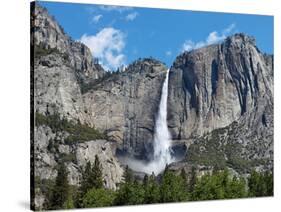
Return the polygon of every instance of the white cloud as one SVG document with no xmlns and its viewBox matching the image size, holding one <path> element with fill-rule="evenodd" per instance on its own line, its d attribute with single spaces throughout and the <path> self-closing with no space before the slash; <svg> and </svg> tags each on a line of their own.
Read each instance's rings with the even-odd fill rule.
<svg viewBox="0 0 281 212">
<path fill-rule="evenodd" d="M 126 21 L 133 21 L 138 15 L 138 13 L 136 12 L 131 12 L 133 13 L 129 13 L 125 18 Z"/>
<path fill-rule="evenodd" d="M 122 13 L 126 11 L 132 10 L 132 9 L 131 7 L 121 6 L 109 6 L 103 5 L 99 7 L 100 10 L 107 11 L 116 11 L 120 13 Z"/>
<path fill-rule="evenodd" d="M 208 45 L 216 43 L 221 41 L 226 38 L 226 35 L 224 34 L 220 35 L 215 31 L 213 32 L 211 32 L 208 36 L 206 40 L 206 44 Z"/>
<path fill-rule="evenodd" d="M 89 47 L 93 55 L 93 57 L 99 58 L 100 61 L 105 68 L 110 70 L 114 70 L 121 66 L 125 64 L 126 57 L 125 56 L 122 52 L 125 46 L 125 36 L 123 32 L 117 29 L 109 27 L 110 28 L 105 28 L 100 31 L 95 35 L 89 35 L 85 34 L 81 37 L 80 41 Z"/>
<path fill-rule="evenodd" d="M 172 52 L 169 50 L 165 52 L 166 56 L 168 56 L 168 57 L 172 55 Z"/>
<path fill-rule="evenodd" d="M 204 41 L 195 42 L 191 40 L 187 40 L 183 43 L 182 47 L 182 51 L 189 51 L 193 49 L 197 49 L 202 47 L 208 45 L 214 44 L 220 42 L 226 38 L 230 33 L 232 33 L 235 28 L 236 27 L 234 23 L 221 31 L 221 33 L 219 33 L 216 31 L 211 32 Z"/>
<path fill-rule="evenodd" d="M 94 23 L 98 23 L 103 16 L 104 15 L 98 14 L 100 15 L 97 15 L 92 18 L 92 22 Z"/>
<path fill-rule="evenodd" d="M 223 34 L 227 34 L 231 32 L 235 29 L 236 26 L 235 23 L 230 24 L 227 28 L 226 27 L 223 31 Z"/>
</svg>

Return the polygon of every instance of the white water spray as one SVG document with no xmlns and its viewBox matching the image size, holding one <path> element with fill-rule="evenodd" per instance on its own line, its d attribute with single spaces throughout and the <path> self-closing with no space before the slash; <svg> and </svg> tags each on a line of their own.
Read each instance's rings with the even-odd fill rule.
<svg viewBox="0 0 281 212">
<path fill-rule="evenodd" d="M 167 106 L 168 90 L 169 72 L 169 68 L 167 71 L 165 80 L 163 85 L 162 90 L 161 98 L 159 108 L 158 115 L 156 123 L 156 128 L 154 138 L 154 160 L 157 164 L 159 170 L 163 170 L 165 168 L 166 164 L 170 164 L 172 162 L 171 149 L 171 140 L 170 135 L 167 124 Z"/>
<path fill-rule="evenodd" d="M 168 90 L 169 72 L 169 68 L 167 71 L 165 80 L 162 89 L 161 97 L 160 102 L 156 123 L 153 146 L 154 144 L 154 150 L 153 159 L 149 163 L 145 163 L 141 161 L 130 159 L 126 160 L 126 164 L 132 169 L 136 171 L 144 172 L 148 174 L 152 174 L 153 172 L 157 175 L 165 169 L 166 165 L 171 163 L 175 161 L 172 157 L 171 153 L 171 142 L 170 135 L 167 124 L 167 106 Z"/>
</svg>

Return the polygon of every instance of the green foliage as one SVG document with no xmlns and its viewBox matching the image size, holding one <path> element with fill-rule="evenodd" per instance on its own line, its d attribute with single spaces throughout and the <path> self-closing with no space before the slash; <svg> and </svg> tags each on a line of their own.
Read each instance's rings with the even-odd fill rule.
<svg viewBox="0 0 281 212">
<path fill-rule="evenodd" d="M 126 183 L 132 183 L 133 181 L 133 174 L 131 168 L 130 170 L 128 166 L 126 166 L 124 174 L 124 179 Z"/>
<path fill-rule="evenodd" d="M 102 188 L 103 186 L 102 169 L 99 160 L 98 156 L 96 154 L 95 158 L 95 161 L 93 167 L 92 164 L 89 162 L 87 162 L 86 166 L 83 172 L 82 172 L 81 191 L 83 195 L 89 190 L 93 188 L 97 188 L 95 189 Z"/>
<path fill-rule="evenodd" d="M 62 209 L 67 205 L 66 202 L 69 201 L 69 189 L 68 178 L 67 180 L 68 173 L 64 163 L 60 163 L 58 166 L 57 171 L 58 171 L 57 176 L 55 180 L 55 184 L 52 193 L 51 200 L 50 209 Z"/>
<path fill-rule="evenodd" d="M 89 161 L 86 165 L 83 171 L 81 185 L 78 189 L 74 186 L 69 186 L 67 182 L 67 172 L 62 162 L 58 166 L 58 175 L 55 182 L 48 180 L 41 180 L 35 177 L 35 187 L 40 189 L 40 190 L 46 198 L 44 209 L 69 209 L 77 207 L 83 208 L 94 207 L 100 207 L 118 205 L 130 205 L 186 201 L 225 199 L 262 196 L 273 196 L 273 174 L 268 172 L 262 173 L 252 172 L 248 180 L 248 190 L 244 179 L 230 176 L 227 170 L 222 171 L 216 170 L 211 174 L 206 174 L 200 177 L 196 177 L 196 171 L 195 167 L 192 168 L 191 173 L 187 174 L 183 169 L 179 175 L 166 168 L 158 181 L 154 174 L 145 176 L 142 182 L 135 180 L 130 168 L 126 167 L 124 175 L 125 181 L 121 183 L 119 187 L 116 191 L 103 188 L 102 175 L 102 168 L 97 156 L 93 165 Z"/>
<path fill-rule="evenodd" d="M 89 190 L 94 189 L 99 189 L 103 188 L 102 168 L 99 159 L 97 155 L 95 157 L 95 161 L 93 167 L 92 164 L 88 161 L 87 163 L 84 170 L 82 172 L 82 176 L 81 185 L 79 191 L 79 196 L 77 201 L 77 205 L 80 207 L 84 207 L 83 206 L 84 197 Z"/>
<path fill-rule="evenodd" d="M 95 156 L 95 160 L 92 170 L 93 177 L 92 175 L 93 185 L 93 187 L 99 189 L 97 188 L 102 188 L 103 186 L 102 168 L 101 164 L 97 155 Z"/>
<path fill-rule="evenodd" d="M 221 145 L 220 140 L 220 136 L 225 133 L 225 129 L 217 129 L 213 131 L 212 130 L 212 134 L 206 138 L 204 137 L 199 138 L 195 143 L 190 145 L 189 150 L 189 154 L 187 154 L 187 160 L 195 164 L 197 164 L 209 166 L 215 166 L 219 168 L 220 169 L 224 169 L 226 166 L 226 160 L 224 155 L 224 151 Z"/>
<path fill-rule="evenodd" d="M 265 164 L 269 164 L 268 163 L 267 159 L 249 159 L 245 158 L 242 154 L 244 148 L 242 144 L 238 142 L 237 137 L 239 133 L 240 129 L 236 121 L 232 123 L 232 124 L 224 128 L 216 129 L 209 133 L 197 138 L 197 139 L 194 143 L 190 145 L 189 150 L 189 154 L 187 154 L 186 159 L 189 162 L 198 165 L 210 166 L 215 167 L 219 170 L 222 170 L 228 167 L 232 168 L 236 171 L 241 174 L 250 172 L 253 167 Z"/>
<path fill-rule="evenodd" d="M 82 178 L 81 182 L 80 191 L 81 196 L 82 196 L 87 193 L 87 191 L 93 188 L 92 177 L 93 173 L 92 175 L 92 170 L 91 163 L 88 161 L 83 171 L 82 172 Z"/>
<path fill-rule="evenodd" d="M 102 139 L 107 139 L 106 135 L 102 133 L 101 133 L 96 129 L 84 124 L 79 123 L 81 122 L 75 123 L 64 118 L 61 119 L 59 114 L 57 113 L 52 114 L 54 115 L 44 115 L 36 112 L 35 116 L 35 120 L 36 126 L 45 125 L 49 126 L 52 130 L 54 132 L 65 131 L 69 133 L 70 134 L 65 140 L 66 143 L 71 144 L 77 142 L 82 142 L 91 140 Z"/>
<path fill-rule="evenodd" d="M 252 197 L 269 196 L 273 196 L 273 174 L 268 172 L 264 173 L 257 173 L 256 171 L 252 171 L 252 172 L 249 178 L 248 177 L 249 196 Z"/>
<path fill-rule="evenodd" d="M 144 203 L 147 204 L 156 203 L 160 202 L 160 189 L 158 184 L 157 183 L 156 178 L 154 174 L 152 174 L 152 175 L 148 177 L 146 174 L 146 178 L 145 176 L 143 183 L 144 193 Z"/>
<path fill-rule="evenodd" d="M 143 204 L 144 202 L 145 195 L 145 191 L 143 187 L 139 182 L 135 181 L 133 182 L 126 182 L 121 184 L 119 189 L 116 195 L 115 202 L 116 205 L 130 205 Z"/>
<path fill-rule="evenodd" d="M 77 160 L 76 155 L 75 153 L 68 153 L 70 154 L 61 153 L 59 157 L 61 161 L 62 160 L 64 163 L 68 163 L 71 162 L 76 163 Z"/>
<path fill-rule="evenodd" d="M 124 177 L 125 182 L 121 183 L 120 186 L 120 187 L 116 195 L 115 202 L 114 200 L 115 205 L 129 205 L 142 204 L 144 203 L 145 191 L 143 187 L 138 181 L 134 180 L 134 178 L 132 172 L 129 168 L 130 167 L 126 166 Z"/>
<path fill-rule="evenodd" d="M 82 203 L 82 207 L 86 208 L 93 207 L 101 207 L 112 206 L 115 198 L 115 193 L 114 191 L 102 188 L 97 188 L 99 189 L 93 188 L 87 192 L 83 198 Z"/>
<path fill-rule="evenodd" d="M 45 179 L 40 179 L 37 175 L 35 178 L 35 191 L 40 191 L 40 193 L 44 195 L 45 199 L 43 206 L 43 208 L 47 209 L 51 207 L 51 201 L 52 193 L 54 186 L 54 182 L 53 180 Z"/>
<path fill-rule="evenodd" d="M 218 172 L 212 175 L 207 174 L 198 179 L 193 192 L 191 196 L 191 200 L 209 200 L 222 199 L 237 198 L 241 198 L 246 197 L 246 185 L 244 180 L 243 179 L 233 178 L 230 177 L 228 171 L 224 171 Z"/>
<path fill-rule="evenodd" d="M 66 209 L 74 209 L 75 208 L 74 201 L 72 196 L 72 192 L 70 192 L 69 191 L 68 196 L 64 204 L 63 203 L 63 208 Z"/>
<path fill-rule="evenodd" d="M 41 45 L 35 45 L 34 50 L 34 55 L 35 59 L 39 59 L 40 57 L 45 56 L 52 54 L 57 54 L 61 56 L 64 60 L 69 60 L 69 56 L 65 53 L 60 52 L 57 48 L 47 48 Z"/>
<path fill-rule="evenodd" d="M 196 169 L 193 165 L 191 172 L 190 178 L 189 181 L 188 190 L 190 194 L 194 191 L 194 186 L 195 188 L 197 178 L 196 173 Z"/>
<path fill-rule="evenodd" d="M 101 85 L 108 83 L 111 81 L 115 82 L 118 81 L 119 75 L 123 73 L 122 72 L 116 71 L 106 71 L 103 76 L 88 83 L 84 83 L 81 79 L 79 82 L 80 87 L 81 91 L 82 95 L 83 94 L 91 90 L 92 89 L 96 89 Z"/>
<path fill-rule="evenodd" d="M 160 188 L 161 200 L 161 202 L 178 202 L 187 200 L 187 194 L 184 180 L 180 175 L 178 176 L 176 175 L 171 171 L 166 168 L 162 177 Z"/>
</svg>

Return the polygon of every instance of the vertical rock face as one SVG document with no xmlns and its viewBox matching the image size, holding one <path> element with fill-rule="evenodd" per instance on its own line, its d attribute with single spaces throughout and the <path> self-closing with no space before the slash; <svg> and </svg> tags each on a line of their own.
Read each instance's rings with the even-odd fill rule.
<svg viewBox="0 0 281 212">
<path fill-rule="evenodd" d="M 52 54 L 40 56 L 34 60 L 34 88 L 35 108 L 36 112 L 43 114 L 53 114 L 55 111 L 70 120 L 80 120 L 83 124 L 87 119 L 87 114 L 83 111 L 85 111 L 81 92 L 79 84 L 76 77 L 75 71 L 72 67 L 67 64 L 68 61 L 64 59 L 60 53 L 52 53 Z"/>
<path fill-rule="evenodd" d="M 193 135 L 201 135 L 214 129 L 224 127 L 238 120 L 246 114 L 255 111 L 257 106 L 261 107 L 265 104 L 270 104 L 273 108 L 273 74 L 272 57 L 263 55 L 256 46 L 253 38 L 242 34 L 237 34 L 228 38 L 221 44 L 208 46 L 203 48 L 184 53 L 177 58 L 172 67 L 170 72 L 169 103 L 169 125 L 174 139 L 186 139 Z"/>
<path fill-rule="evenodd" d="M 119 153 L 128 154 L 137 158 L 148 159 L 152 151 L 152 145 L 154 129 L 154 125 L 156 117 L 161 94 L 161 88 L 165 77 L 166 67 L 161 63 L 152 59 L 146 59 L 137 61 L 129 66 L 124 72 L 114 74 L 95 86 L 89 91 L 83 95 L 84 101 L 91 121 L 98 129 L 105 130 L 108 136 L 119 143 Z"/>
<path fill-rule="evenodd" d="M 87 121 L 87 116 L 82 99 L 80 88 L 94 80 L 103 76 L 105 72 L 99 64 L 94 64 L 92 55 L 88 47 L 78 42 L 72 40 L 69 36 L 65 34 L 61 26 L 48 13 L 47 11 L 36 3 L 31 16 L 32 26 L 31 30 L 32 36 L 32 44 L 34 48 L 34 64 L 35 102 L 35 110 L 40 113 L 52 114 L 55 108 L 61 115 L 66 117 L 67 119 L 78 120 L 83 123 Z"/>
<path fill-rule="evenodd" d="M 78 42 L 74 41 L 64 33 L 62 29 L 46 10 L 35 3 L 35 7 L 31 16 L 32 25 L 31 30 L 33 40 L 31 44 L 34 49 L 33 67 L 34 81 L 34 108 L 36 115 L 40 114 L 46 117 L 59 114 L 60 118 L 64 118 L 75 123 L 85 123 L 89 124 L 89 118 L 80 88 L 104 76 L 105 72 L 101 66 L 93 63 L 93 58 L 88 47 Z M 116 145 L 112 142 L 104 140 L 90 140 L 80 144 L 78 139 L 73 145 L 68 143 L 64 140 L 68 137 L 68 133 L 59 129 L 53 130 L 46 124 L 41 124 L 34 126 L 34 170 L 35 176 L 41 179 L 49 179 L 54 180 L 57 174 L 56 166 L 58 161 L 63 160 L 68 170 L 69 183 L 73 185 L 79 185 L 81 178 L 81 171 L 85 164 L 85 159 L 93 163 L 96 154 L 100 158 L 103 168 L 104 183 L 107 188 L 116 189 L 116 185 L 122 180 L 123 170 L 115 156 Z"/>
<path fill-rule="evenodd" d="M 216 166 L 221 168 L 228 167 L 240 173 L 250 172 L 251 169 L 264 170 L 271 170 L 273 165 L 273 56 L 262 54 L 256 46 L 253 38 L 243 34 L 237 34 L 228 38 L 221 44 L 208 46 L 203 48 L 184 53 L 177 57 L 170 71 L 168 110 L 169 112 L 168 122 L 173 139 L 183 141 L 188 144 L 186 160 L 187 164 L 194 164 L 212 167 Z"/>
<path fill-rule="evenodd" d="M 67 35 L 65 33 L 63 29 L 55 20 L 55 19 L 48 14 L 47 10 L 35 4 L 34 14 L 32 15 L 33 21 L 33 32 L 34 40 L 33 38 L 34 45 L 39 45 L 46 49 L 57 49 L 58 51 L 67 55 L 71 66 L 76 70 L 79 79 L 86 82 L 90 80 L 99 78 L 104 75 L 105 72 L 101 66 L 93 62 L 93 58 L 89 48 L 80 42 L 74 41 Z"/>
</svg>

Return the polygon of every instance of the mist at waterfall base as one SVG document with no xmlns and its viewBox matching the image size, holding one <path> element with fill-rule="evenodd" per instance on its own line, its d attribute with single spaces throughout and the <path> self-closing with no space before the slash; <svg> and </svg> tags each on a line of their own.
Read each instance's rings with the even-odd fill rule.
<svg viewBox="0 0 281 212">
<path fill-rule="evenodd" d="M 146 162 L 130 158 L 125 159 L 124 163 L 128 165 L 132 170 L 139 172 L 143 172 L 149 174 L 153 173 L 157 175 L 165 169 L 166 165 L 176 161 L 176 159 L 172 156 L 171 139 L 167 124 L 167 106 L 168 90 L 169 72 L 169 68 L 167 71 L 165 80 L 162 87 L 161 99 L 160 102 L 159 107 L 154 136 L 153 146 L 154 148 L 153 157 L 151 161 L 146 163 Z"/>
</svg>

